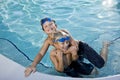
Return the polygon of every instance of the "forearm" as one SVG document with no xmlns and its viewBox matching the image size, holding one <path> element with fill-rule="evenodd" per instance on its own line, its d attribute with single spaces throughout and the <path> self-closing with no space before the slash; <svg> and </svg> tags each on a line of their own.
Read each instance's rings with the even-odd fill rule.
<svg viewBox="0 0 120 80">
<path fill-rule="evenodd" d="M 64 59 L 60 60 L 58 65 L 60 72 L 63 72 L 64 70 L 64 65 L 63 60 Z"/>
<path fill-rule="evenodd" d="M 46 53 L 46 52 L 48 49 L 50 44 L 49 43 L 48 39 L 46 39 L 40 51 L 39 52 L 36 56 L 31 66 L 36 67 L 37 65 L 41 60 Z"/>
<path fill-rule="evenodd" d="M 43 56 L 39 53 L 38 53 L 33 62 L 31 66 L 34 67 L 38 66 L 37 65 L 41 60 Z"/>
<path fill-rule="evenodd" d="M 64 66 L 63 59 L 64 61 L 63 56 L 63 52 L 59 51 L 58 50 L 56 57 L 57 55 L 58 65 L 58 70 L 59 72 L 63 72 L 64 68 Z"/>
</svg>

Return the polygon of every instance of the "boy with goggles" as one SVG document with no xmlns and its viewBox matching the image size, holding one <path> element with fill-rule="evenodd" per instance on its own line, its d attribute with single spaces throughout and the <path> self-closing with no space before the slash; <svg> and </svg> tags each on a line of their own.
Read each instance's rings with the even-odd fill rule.
<svg viewBox="0 0 120 80">
<path fill-rule="evenodd" d="M 56 26 L 55 21 L 49 18 L 45 18 L 41 20 L 41 23 L 42 29 L 48 36 L 44 42 L 42 47 L 38 54 L 36 56 L 34 60 L 30 66 L 25 69 L 25 75 L 26 77 L 30 75 L 31 73 L 36 71 L 36 67 L 37 65 L 41 60 L 46 53 L 50 45 L 55 47 L 55 48 L 59 47 L 55 45 L 53 39 L 53 33 L 55 33 L 59 31 L 59 30 L 58 31 L 57 28 L 57 24 Z M 63 57 L 58 57 L 61 55 L 59 54 L 58 55 L 53 57 L 57 58 L 57 61 L 53 60 L 54 61 L 55 69 L 60 72 L 61 72 L 65 69 L 62 69 L 64 66 L 65 65 L 61 66 L 58 65 L 62 65 L 63 60 L 60 59 Z M 70 36 L 71 44 L 74 45 L 74 49 L 73 47 L 74 50 L 77 49 L 78 45 L 77 44 L 70 35 L 68 36 Z M 62 51 L 54 49 L 50 52 L 55 54 L 57 53 L 62 53 L 60 52 Z M 64 60 L 67 61 L 63 63 L 69 64 L 66 62 L 72 62 L 68 60 Z M 70 34 L 65 30 L 60 30 L 61 31 Z"/>
<path fill-rule="evenodd" d="M 52 61 L 54 61 L 55 69 L 60 72 L 64 72 L 68 75 L 74 77 L 78 77 L 78 73 L 84 74 L 86 75 L 90 75 L 93 71 L 94 73 L 95 68 L 90 64 L 85 63 L 83 62 L 83 58 L 85 58 L 89 60 L 93 65 L 99 68 L 102 68 L 107 60 L 107 54 L 109 43 L 107 42 L 104 43 L 100 55 L 98 55 L 98 53 L 87 44 L 80 41 L 75 41 L 69 34 L 66 30 L 57 30 L 57 25 L 56 25 L 54 20 L 52 20 L 49 18 L 45 18 L 41 20 L 41 25 L 43 30 L 48 36 L 43 45 L 41 49 L 35 58 L 32 64 L 27 68 L 26 68 L 25 72 L 25 76 L 29 76 L 31 72 L 35 72 L 37 64 L 39 63 L 45 54 L 51 44 L 53 46 L 56 48 L 53 50 L 52 49 L 50 56 Z M 58 32 L 61 31 L 68 34 L 71 37 L 66 37 L 58 39 L 55 39 L 54 41 L 53 33 L 57 33 Z M 79 58 L 76 57 L 71 59 L 71 54 L 67 54 L 69 53 L 74 53 L 76 56 L 76 52 L 78 57 Z M 68 43 L 70 42 L 70 44 L 71 45 L 67 46 L 67 41 L 69 41 Z M 57 45 L 56 42 L 59 42 Z M 70 38 L 70 41 L 69 40 Z M 55 54 L 57 55 L 54 55 Z M 66 58 L 68 59 L 65 59 Z"/>
<path fill-rule="evenodd" d="M 78 77 L 82 75 L 86 75 L 95 74 L 97 71 L 95 67 L 94 69 L 94 66 L 89 63 L 86 63 L 81 60 L 82 59 L 78 54 L 78 50 L 76 48 L 75 49 L 73 45 L 71 45 L 70 37 L 67 33 L 66 36 L 64 32 L 56 32 L 58 33 L 54 33 L 54 44 L 56 47 L 56 51 L 58 52 L 54 53 L 56 52 L 51 52 L 50 57 L 54 65 L 56 66 L 56 62 L 55 61 L 60 58 L 62 63 L 58 63 L 59 66 L 55 67 L 57 71 L 66 73 L 68 75 L 74 77 Z M 58 55 L 59 55 L 58 57 L 54 57 Z M 66 59 L 66 60 L 64 59 L 65 57 Z"/>
<path fill-rule="evenodd" d="M 60 31 L 56 33 L 54 33 L 54 39 L 53 37 L 55 47 L 56 49 L 54 50 L 59 50 L 60 51 L 66 56 L 67 60 L 66 60 L 69 65 L 70 65 L 71 61 L 74 61 L 78 59 L 77 50 L 77 48 L 76 48 L 72 45 L 70 36 L 64 32 Z M 52 57 L 52 55 L 51 56 L 51 60 L 53 60 Z M 55 53 L 56 52 L 53 52 L 53 56 Z M 52 52 L 50 53 L 52 54 Z M 64 60 L 63 62 L 65 62 Z M 53 62 L 54 62 L 55 61 L 53 61 Z M 62 71 L 63 71 L 63 70 L 62 69 Z"/>
<path fill-rule="evenodd" d="M 71 39 L 69 35 L 64 32 L 60 31 L 56 33 L 54 33 L 54 40 L 53 38 L 54 42 L 54 45 L 57 47 L 55 48 L 60 50 L 65 54 L 69 54 L 70 53 L 72 57 L 72 61 L 74 61 L 78 59 L 77 50 L 74 46 L 73 44 L 72 46 L 71 40 L 69 39 Z M 74 50 L 73 51 L 73 49 L 74 49 Z"/>
</svg>

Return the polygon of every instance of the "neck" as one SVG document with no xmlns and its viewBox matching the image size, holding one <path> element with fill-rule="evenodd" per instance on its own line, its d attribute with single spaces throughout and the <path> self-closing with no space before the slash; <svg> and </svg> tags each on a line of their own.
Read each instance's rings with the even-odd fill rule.
<svg viewBox="0 0 120 80">
<path fill-rule="evenodd" d="M 59 30 L 54 30 L 53 33 L 55 33 Z"/>
</svg>

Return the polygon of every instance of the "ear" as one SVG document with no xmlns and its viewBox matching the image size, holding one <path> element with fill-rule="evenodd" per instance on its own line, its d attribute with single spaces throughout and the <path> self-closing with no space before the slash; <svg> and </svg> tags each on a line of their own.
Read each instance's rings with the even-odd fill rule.
<svg viewBox="0 0 120 80">
<path fill-rule="evenodd" d="M 57 29 L 57 25 L 55 21 L 56 20 L 52 20 L 52 23 L 53 21 Z"/>
<path fill-rule="evenodd" d="M 56 23 L 55 20 L 51 20 L 55 23 Z"/>
<path fill-rule="evenodd" d="M 57 25 L 55 23 L 55 25 L 57 29 Z"/>
</svg>

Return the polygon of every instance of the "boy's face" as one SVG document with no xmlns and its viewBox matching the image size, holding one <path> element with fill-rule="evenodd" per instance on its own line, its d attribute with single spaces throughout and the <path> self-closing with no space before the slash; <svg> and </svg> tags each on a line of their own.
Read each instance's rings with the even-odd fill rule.
<svg viewBox="0 0 120 80">
<path fill-rule="evenodd" d="M 57 27 L 56 26 L 54 22 L 52 21 L 46 21 L 43 25 L 44 32 L 48 34 L 49 34 L 55 31 Z"/>
<path fill-rule="evenodd" d="M 64 51 L 68 50 L 70 42 L 69 44 L 69 41 L 65 41 L 63 42 L 58 42 L 58 46 L 60 50 Z"/>
</svg>

